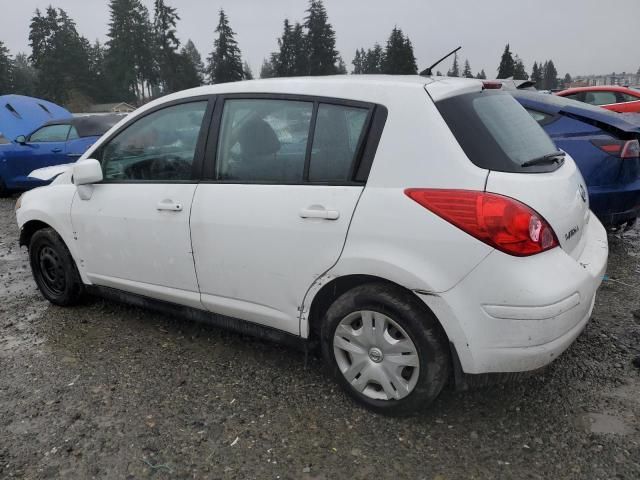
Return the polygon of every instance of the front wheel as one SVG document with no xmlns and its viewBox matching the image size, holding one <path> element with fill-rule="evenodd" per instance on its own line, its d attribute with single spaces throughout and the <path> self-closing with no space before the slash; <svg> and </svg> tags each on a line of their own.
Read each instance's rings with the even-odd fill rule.
<svg viewBox="0 0 640 480">
<path fill-rule="evenodd" d="M 29 254 L 31 267 L 34 278 L 39 289 L 45 298 L 52 303 L 61 306 L 70 306 L 79 302 L 84 292 L 84 288 L 74 261 L 64 242 L 52 228 L 45 228 L 34 233 L 31 239 L 29 247 Z"/>
<path fill-rule="evenodd" d="M 334 376 L 347 393 L 359 403 L 379 413 L 393 415 L 407 415 L 426 407 L 437 397 L 448 380 L 450 372 L 450 359 L 446 337 L 434 316 L 410 293 L 398 287 L 381 283 L 363 285 L 350 290 L 337 299 L 328 310 L 322 326 L 323 355 Z"/>
</svg>

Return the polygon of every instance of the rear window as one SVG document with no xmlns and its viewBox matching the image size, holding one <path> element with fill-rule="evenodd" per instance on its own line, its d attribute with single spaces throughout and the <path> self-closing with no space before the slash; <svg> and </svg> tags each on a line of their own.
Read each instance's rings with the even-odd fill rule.
<svg viewBox="0 0 640 480">
<path fill-rule="evenodd" d="M 529 173 L 553 171 L 559 167 L 558 162 L 527 167 L 522 167 L 522 163 L 556 152 L 557 148 L 541 127 L 511 95 L 501 92 L 484 91 L 465 94 L 445 99 L 436 103 L 437 107 L 456 138 L 470 160 L 479 167 L 491 170 L 507 172 L 524 172 Z"/>
</svg>

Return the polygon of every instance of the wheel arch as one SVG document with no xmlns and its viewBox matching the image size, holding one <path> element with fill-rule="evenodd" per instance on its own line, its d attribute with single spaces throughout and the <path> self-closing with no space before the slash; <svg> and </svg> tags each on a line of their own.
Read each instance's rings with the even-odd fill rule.
<svg viewBox="0 0 640 480">
<path fill-rule="evenodd" d="M 51 228 L 55 230 L 52 226 L 40 220 L 28 220 L 22 227 L 20 232 L 19 241 L 19 245 L 28 247 L 33 236 L 37 231 L 47 228 Z"/>
<path fill-rule="evenodd" d="M 320 327 L 326 311 L 335 300 L 348 291 L 360 285 L 371 283 L 382 283 L 402 290 L 408 293 L 416 300 L 416 304 L 428 314 L 432 315 L 435 319 L 443 334 L 448 340 L 449 337 L 441 321 L 435 314 L 417 295 L 414 291 L 400 284 L 385 278 L 374 275 L 366 274 L 351 274 L 333 278 L 325 284 L 316 292 L 311 301 L 308 313 L 308 340 L 313 344 L 318 343 L 320 338 Z"/>
</svg>

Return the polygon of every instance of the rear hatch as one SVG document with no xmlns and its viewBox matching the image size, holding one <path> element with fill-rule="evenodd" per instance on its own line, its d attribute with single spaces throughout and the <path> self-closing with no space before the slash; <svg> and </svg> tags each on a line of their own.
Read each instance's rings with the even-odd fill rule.
<svg viewBox="0 0 640 480">
<path fill-rule="evenodd" d="M 437 86 L 436 82 L 426 87 L 443 117 L 471 162 L 489 171 L 485 188 L 487 192 L 495 193 L 513 198 L 529 206 L 547 221 L 554 231 L 562 248 L 576 259 L 581 254 L 582 246 L 581 238 L 590 216 L 586 186 L 579 171 L 570 157 L 561 153 L 540 126 L 512 96 L 505 92 L 491 88 L 494 84 L 477 83 L 476 89 L 464 88 L 457 92 Z"/>
</svg>

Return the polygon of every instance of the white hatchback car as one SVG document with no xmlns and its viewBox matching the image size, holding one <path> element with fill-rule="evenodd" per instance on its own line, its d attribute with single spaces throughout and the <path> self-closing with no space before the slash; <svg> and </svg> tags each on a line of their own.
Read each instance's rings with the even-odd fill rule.
<svg viewBox="0 0 640 480">
<path fill-rule="evenodd" d="M 265 80 L 208 86 L 163 97 L 136 111 L 109 131 L 69 170 L 48 186 L 24 194 L 16 205 L 21 244 L 28 246 L 34 277 L 43 295 L 57 305 L 72 305 L 87 291 L 283 341 L 321 345 L 324 357 L 340 384 L 358 401 L 381 413 L 405 414 L 430 403 L 451 377 L 460 386 L 484 374 L 530 371 L 548 364 L 569 346 L 586 326 L 606 265 L 608 250 L 606 232 L 590 210 L 583 180 L 572 159 L 557 150 L 547 135 L 517 102 L 493 83 L 475 80 L 419 77 L 350 76 Z"/>
</svg>

